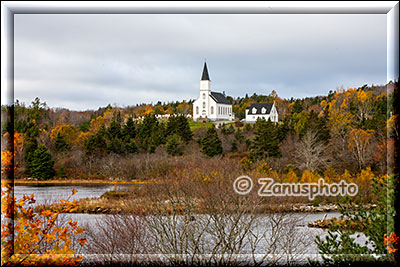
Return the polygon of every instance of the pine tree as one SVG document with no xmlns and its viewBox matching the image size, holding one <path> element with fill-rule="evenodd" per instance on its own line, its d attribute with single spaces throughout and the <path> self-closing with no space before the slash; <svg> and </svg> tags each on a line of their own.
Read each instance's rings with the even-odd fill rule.
<svg viewBox="0 0 400 267">
<path fill-rule="evenodd" d="M 263 119 L 258 119 L 255 125 L 256 132 L 255 133 L 255 137 L 251 145 L 251 155 L 252 159 L 262 159 L 268 157 L 275 157 L 280 156 L 279 146 L 279 142 L 278 129 L 271 121 Z"/>
<path fill-rule="evenodd" d="M 123 142 L 119 138 L 115 137 L 107 144 L 107 150 L 109 153 L 124 154 L 125 152 L 125 146 Z"/>
<path fill-rule="evenodd" d="M 170 135 L 167 139 L 166 148 L 168 154 L 171 155 L 175 156 L 176 155 L 182 155 L 183 153 L 183 142 L 181 137 L 177 134 L 172 134 L 174 135 Z"/>
<path fill-rule="evenodd" d="M 188 120 L 183 114 L 176 116 L 170 116 L 168 119 L 167 125 L 165 130 L 166 132 L 166 136 L 172 135 L 174 134 L 178 134 L 183 140 L 188 141 L 192 139 L 192 132 L 190 129 L 189 121 Z"/>
<path fill-rule="evenodd" d="M 202 152 L 207 155 L 211 157 L 216 156 L 214 155 L 222 154 L 223 150 L 222 147 L 222 143 L 219 137 L 214 125 L 210 126 L 212 127 L 209 127 L 205 135 L 201 140 L 201 144 Z"/>
<path fill-rule="evenodd" d="M 137 137 L 138 135 L 138 140 L 142 151 L 147 152 L 154 153 L 159 144 L 165 144 L 165 129 L 163 123 L 159 123 L 156 117 L 152 114 L 150 115 L 146 115 L 139 127 Z"/>
<path fill-rule="evenodd" d="M 138 148 L 136 144 L 135 139 L 131 138 L 133 139 L 130 139 L 129 143 L 126 144 L 126 149 L 127 153 L 136 153 L 138 152 Z"/>
<path fill-rule="evenodd" d="M 84 148 L 86 152 L 86 154 L 90 155 L 97 154 L 105 154 L 107 145 L 106 141 L 107 131 L 104 125 L 104 123 L 100 128 L 95 134 L 91 136 L 85 141 Z"/>
<path fill-rule="evenodd" d="M 60 151 L 59 152 L 68 150 L 70 147 L 68 143 L 66 142 L 65 137 L 58 132 L 56 138 L 55 143 L 55 147 L 56 151 Z"/>
<path fill-rule="evenodd" d="M 30 166 L 30 172 L 32 177 L 39 180 L 50 179 L 54 177 L 55 173 L 55 171 L 53 167 L 54 163 L 51 154 L 47 152 L 47 148 L 43 145 L 39 144 L 36 150 L 33 152 L 31 161 Z"/>
<path fill-rule="evenodd" d="M 109 140 L 113 140 L 115 138 L 121 138 L 122 136 L 122 131 L 121 127 L 122 123 L 122 120 L 121 115 L 119 110 L 118 112 L 114 112 L 113 117 L 113 119 L 110 125 L 107 130 Z"/>
<path fill-rule="evenodd" d="M 136 128 L 135 123 L 132 118 L 133 117 L 129 117 L 126 123 L 123 128 L 122 133 L 124 137 L 126 140 L 130 140 L 131 138 L 135 138 L 137 133 L 136 132 Z"/>
</svg>

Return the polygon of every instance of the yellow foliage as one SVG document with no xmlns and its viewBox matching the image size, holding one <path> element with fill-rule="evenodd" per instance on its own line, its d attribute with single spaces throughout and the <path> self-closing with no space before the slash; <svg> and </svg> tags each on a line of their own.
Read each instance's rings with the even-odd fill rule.
<svg viewBox="0 0 400 267">
<path fill-rule="evenodd" d="M 297 183 L 299 179 L 298 178 L 295 172 L 291 169 L 290 169 L 288 173 L 285 175 L 284 176 L 284 182 L 291 183 Z"/>
<path fill-rule="evenodd" d="M 1 187 L 1 201 L 2 213 L 1 236 L 2 241 L 1 248 L 1 264 L 4 265 L 28 266 L 39 265 L 76 265 L 82 260 L 82 256 L 75 256 L 75 251 L 71 248 L 72 244 L 71 237 L 77 235 L 82 234 L 84 230 L 78 226 L 76 222 L 71 221 L 65 226 L 55 223 L 60 212 L 65 212 L 72 207 L 77 206 L 76 202 L 71 202 L 67 200 L 61 203 L 61 207 L 59 212 L 48 210 L 44 210 L 36 214 L 30 205 L 35 202 L 34 195 L 28 196 L 24 196 L 18 200 L 10 194 L 12 189 L 8 183 L 5 188 Z M 82 238 L 77 241 L 83 246 L 86 242 L 86 238 Z M 12 218 L 16 218 L 14 226 L 11 223 Z M 45 254 L 41 249 L 46 246 Z M 15 209 L 10 209 L 13 205 Z"/>
<path fill-rule="evenodd" d="M 302 175 L 301 179 L 300 180 L 301 183 L 315 183 L 319 181 L 320 176 L 315 173 L 314 173 L 310 170 L 305 170 Z"/>
<path fill-rule="evenodd" d="M 51 130 L 50 137 L 51 139 L 55 140 L 58 134 L 64 136 L 65 140 L 68 144 L 74 145 L 77 143 L 77 139 L 80 133 L 80 132 L 77 128 L 72 125 L 65 124 L 61 124 L 56 126 Z"/>
</svg>

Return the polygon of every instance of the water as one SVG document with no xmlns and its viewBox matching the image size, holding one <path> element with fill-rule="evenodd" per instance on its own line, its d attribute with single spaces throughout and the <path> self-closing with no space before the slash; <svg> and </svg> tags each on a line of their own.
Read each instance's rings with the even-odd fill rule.
<svg viewBox="0 0 400 267">
<path fill-rule="evenodd" d="M 104 193 L 115 189 L 114 185 L 86 185 L 72 186 L 68 185 L 46 186 L 33 186 L 14 186 L 14 196 L 18 199 L 25 195 L 30 195 L 33 193 L 37 204 L 47 204 L 57 202 L 61 199 L 68 199 L 71 201 L 75 199 L 99 197 Z M 132 185 L 117 185 L 117 190 L 123 190 Z M 78 191 L 72 196 L 72 191 L 74 189 Z"/>
<path fill-rule="evenodd" d="M 104 193 L 111 190 L 115 190 L 114 185 L 104 185 L 88 186 L 84 185 L 76 186 L 58 186 L 14 186 L 14 192 L 16 199 L 20 198 L 24 195 L 30 195 L 33 193 L 38 204 L 56 202 L 62 199 L 68 199 L 71 195 L 73 189 L 77 190 L 77 192 L 70 200 L 74 199 L 98 197 Z M 301 218 L 296 223 L 295 229 L 300 233 L 302 233 L 314 240 L 317 235 L 324 236 L 327 234 L 327 229 L 311 228 L 307 226 L 308 222 L 312 222 L 316 220 L 321 219 L 326 215 L 327 219 L 340 216 L 340 214 L 336 212 L 330 212 L 328 213 L 291 213 L 292 217 Z M 94 225 L 98 222 L 104 221 L 106 217 L 111 215 L 93 214 L 63 214 L 62 216 L 64 220 L 71 219 L 78 222 L 79 225 Z M 315 242 L 310 242 L 305 251 L 303 252 L 305 256 L 315 256 L 318 252 Z M 256 253 L 264 253 L 265 244 L 261 242 L 257 247 Z M 366 237 L 362 234 L 356 241 L 361 244 L 364 244 Z M 117 190 L 123 190 L 129 187 L 129 185 L 119 185 Z M 268 220 L 265 215 L 260 215 L 260 220 L 263 221 Z M 81 253 L 85 253 L 84 249 Z"/>
</svg>

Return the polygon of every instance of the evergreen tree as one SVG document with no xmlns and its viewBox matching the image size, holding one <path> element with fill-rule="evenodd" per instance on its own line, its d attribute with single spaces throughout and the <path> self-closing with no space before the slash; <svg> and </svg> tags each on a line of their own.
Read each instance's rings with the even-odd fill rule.
<svg viewBox="0 0 400 267">
<path fill-rule="evenodd" d="M 171 155 L 175 156 L 176 155 L 182 155 L 183 153 L 183 142 L 181 137 L 177 134 L 172 134 L 174 135 L 170 135 L 167 139 L 166 148 L 168 154 Z"/>
<path fill-rule="evenodd" d="M 37 143 L 36 139 L 32 139 L 27 142 L 27 143 L 24 150 L 24 157 L 26 165 L 26 167 L 25 171 L 27 175 L 31 175 L 31 163 L 33 159 L 33 154 L 38 147 L 38 143 Z"/>
<path fill-rule="evenodd" d="M 205 135 L 201 140 L 201 144 L 202 152 L 207 155 L 211 157 L 222 153 L 223 151 L 222 147 L 222 143 L 215 128 L 214 124 L 212 124 L 212 126 L 208 128 L 208 129 Z"/>
<path fill-rule="evenodd" d="M 190 129 L 189 121 L 188 120 L 183 114 L 176 116 L 170 116 L 167 123 L 166 130 L 166 136 L 172 135 L 174 134 L 178 134 L 183 140 L 188 141 L 192 139 L 192 132 Z"/>
<path fill-rule="evenodd" d="M 131 138 L 135 138 L 136 136 L 136 129 L 135 122 L 134 122 L 132 117 L 129 117 L 126 123 L 123 128 L 122 133 L 124 137 L 126 140 L 130 140 Z"/>
<path fill-rule="evenodd" d="M 109 140 L 113 140 L 115 138 L 121 138 L 122 136 L 122 131 L 121 127 L 122 123 L 122 119 L 121 116 L 120 111 L 114 112 L 113 119 L 110 125 L 107 130 Z"/>
<path fill-rule="evenodd" d="M 60 151 L 59 152 L 68 150 L 70 147 L 68 143 L 66 142 L 65 137 L 58 132 L 56 138 L 55 143 L 55 147 L 56 151 Z"/>
<path fill-rule="evenodd" d="M 158 145 L 165 143 L 165 129 L 163 124 L 158 122 L 158 121 L 154 114 L 146 115 L 139 127 L 137 137 L 138 135 L 138 140 L 142 151 L 147 152 L 154 153 Z"/>
<path fill-rule="evenodd" d="M 133 139 L 130 139 L 129 143 L 126 144 L 126 152 L 129 153 L 136 153 L 138 152 L 138 148 L 136 144 L 135 139 L 131 138 Z"/>
<path fill-rule="evenodd" d="M 254 140 L 252 142 L 251 148 L 251 152 L 250 156 L 254 159 L 262 159 L 268 157 L 275 157 L 280 156 L 279 146 L 279 142 L 278 129 L 271 121 L 263 119 L 257 119 L 255 126 L 256 131 Z"/>
<path fill-rule="evenodd" d="M 125 152 L 125 146 L 121 139 L 117 137 L 112 138 L 114 139 L 109 140 L 111 141 L 107 144 L 107 150 L 109 153 L 124 154 Z"/>
<path fill-rule="evenodd" d="M 36 179 L 41 180 L 50 179 L 54 177 L 55 173 L 55 171 L 53 167 L 54 163 L 51 154 L 47 152 L 47 148 L 43 145 L 39 144 L 36 150 L 33 152 L 30 164 L 30 172 L 32 177 Z"/>
<path fill-rule="evenodd" d="M 88 155 L 99 154 L 105 154 L 107 145 L 106 141 L 107 131 L 104 125 L 104 123 L 97 132 L 91 136 L 86 140 L 84 145 L 84 149 Z"/>
</svg>

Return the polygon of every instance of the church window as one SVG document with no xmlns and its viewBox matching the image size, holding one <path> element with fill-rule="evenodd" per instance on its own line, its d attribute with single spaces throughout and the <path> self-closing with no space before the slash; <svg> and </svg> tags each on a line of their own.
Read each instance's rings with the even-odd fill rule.
<svg viewBox="0 0 400 267">
<path fill-rule="evenodd" d="M 196 106 L 196 114 L 199 114 L 199 108 L 200 107 Z"/>
<path fill-rule="evenodd" d="M 205 99 L 205 93 L 203 93 L 203 99 Z"/>
<path fill-rule="evenodd" d="M 214 114 L 214 107 L 212 105 L 211 110 L 211 114 Z"/>
<path fill-rule="evenodd" d="M 203 102 L 203 110 L 205 107 L 205 102 Z"/>
</svg>

